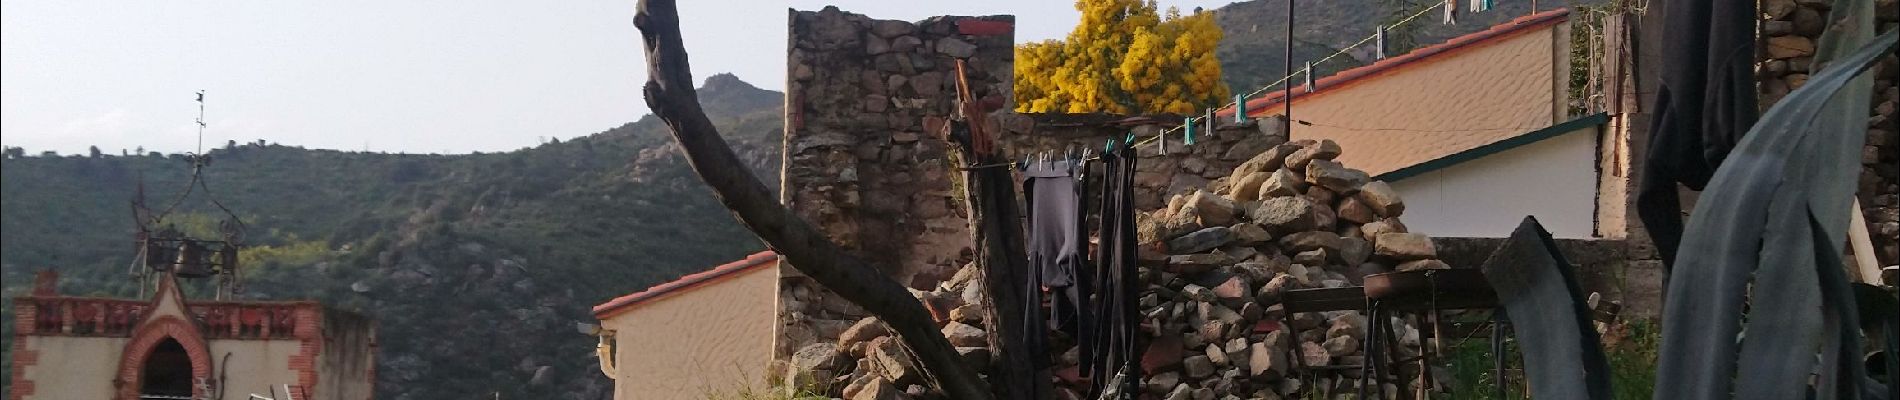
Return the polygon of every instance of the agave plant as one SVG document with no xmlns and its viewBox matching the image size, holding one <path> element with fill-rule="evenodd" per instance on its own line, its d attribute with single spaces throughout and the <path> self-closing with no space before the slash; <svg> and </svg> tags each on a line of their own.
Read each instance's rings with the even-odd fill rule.
<svg viewBox="0 0 1900 400">
<path fill-rule="evenodd" d="M 1843 20 L 1824 36 L 1817 61 L 1830 61 L 1802 87 L 1778 102 L 1753 126 L 1719 168 L 1691 214 L 1666 292 L 1663 314 L 1663 338 L 1654 398 L 1660 399 L 1766 399 L 1883 397 L 1860 363 L 1861 339 L 1854 297 L 1840 260 L 1854 191 L 1871 81 L 1856 78 L 1896 45 L 1894 31 L 1872 39 L 1872 11 L 1865 0 L 1838 0 L 1834 20 Z"/>
</svg>

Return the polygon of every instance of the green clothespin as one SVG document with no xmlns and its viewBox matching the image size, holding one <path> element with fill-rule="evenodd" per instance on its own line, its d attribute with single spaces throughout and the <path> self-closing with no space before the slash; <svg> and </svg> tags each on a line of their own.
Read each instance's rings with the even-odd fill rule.
<svg viewBox="0 0 1900 400">
<path fill-rule="evenodd" d="M 1193 117 L 1186 117 L 1184 121 L 1184 144 L 1189 145 L 1194 145 L 1194 128 L 1195 122 Z"/>
<path fill-rule="evenodd" d="M 1247 118 L 1246 102 L 1243 95 L 1235 95 L 1235 123 L 1240 124 L 1245 122 Z"/>
</svg>

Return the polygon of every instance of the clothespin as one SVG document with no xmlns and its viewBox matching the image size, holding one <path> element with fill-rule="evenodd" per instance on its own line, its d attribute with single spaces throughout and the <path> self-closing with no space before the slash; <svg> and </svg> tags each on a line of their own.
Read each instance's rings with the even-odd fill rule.
<svg viewBox="0 0 1900 400">
<path fill-rule="evenodd" d="M 1483 12 L 1488 11 L 1493 8 L 1494 5 L 1493 0 L 1469 0 L 1469 7 L 1471 12 Z"/>
<path fill-rule="evenodd" d="M 1309 61 L 1305 63 L 1303 89 L 1308 93 L 1314 92 L 1314 76 L 1312 63 Z"/>
<path fill-rule="evenodd" d="M 1235 123 L 1240 124 L 1245 122 L 1247 118 L 1246 101 L 1243 95 L 1235 95 Z"/>
<path fill-rule="evenodd" d="M 1387 31 L 1387 27 L 1383 25 L 1377 26 L 1376 35 L 1376 59 L 1382 60 L 1387 58 L 1387 42 L 1386 37 Z"/>
<path fill-rule="evenodd" d="M 1215 125 L 1216 121 L 1214 117 L 1214 109 L 1210 108 L 1205 110 L 1203 120 L 1206 124 L 1205 128 L 1202 133 L 1204 135 L 1213 135 L 1216 130 Z"/>
<path fill-rule="evenodd" d="M 1195 132 L 1194 128 L 1195 122 L 1193 117 L 1186 117 L 1183 124 L 1184 132 L 1184 145 L 1194 145 L 1194 140 Z"/>
</svg>

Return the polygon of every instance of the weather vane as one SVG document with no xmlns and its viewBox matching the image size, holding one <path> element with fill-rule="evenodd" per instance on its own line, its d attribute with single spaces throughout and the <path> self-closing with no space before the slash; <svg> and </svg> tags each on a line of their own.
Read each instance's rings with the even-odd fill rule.
<svg viewBox="0 0 1900 400">
<path fill-rule="evenodd" d="M 212 193 L 202 171 L 210 162 L 210 156 L 203 153 L 204 109 L 204 90 L 196 92 L 196 101 L 199 105 L 198 126 L 198 152 L 185 157 L 192 163 L 192 173 L 183 190 L 161 211 L 154 213 L 145 206 L 142 181 L 133 204 L 137 233 L 139 260 L 134 265 L 144 264 L 138 273 L 142 280 L 152 272 L 169 273 L 181 278 L 218 278 L 216 295 L 217 299 L 225 299 L 243 291 L 238 274 L 238 254 L 241 249 L 245 225 L 241 218 L 218 200 Z M 208 202 L 224 213 L 226 218 L 218 224 L 217 238 L 194 237 L 166 219 L 192 194 L 201 191 Z"/>
</svg>

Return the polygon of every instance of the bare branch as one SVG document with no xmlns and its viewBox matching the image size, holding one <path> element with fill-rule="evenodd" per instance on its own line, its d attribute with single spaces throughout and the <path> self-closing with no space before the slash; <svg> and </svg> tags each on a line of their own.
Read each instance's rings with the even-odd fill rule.
<svg viewBox="0 0 1900 400">
<path fill-rule="evenodd" d="M 644 41 L 649 78 L 643 89 L 648 106 L 665 124 L 685 154 L 692 169 L 712 188 L 717 198 L 745 225 L 795 268 L 841 296 L 861 306 L 890 325 L 914 353 L 922 366 L 949 397 L 960 399 L 990 399 L 987 386 L 970 367 L 963 365 L 956 351 L 942 335 L 927 311 L 905 288 L 870 265 L 846 253 L 810 225 L 781 205 L 762 182 L 749 173 L 700 108 L 680 34 L 676 5 L 672 0 L 641 0 L 635 20 Z"/>
</svg>

